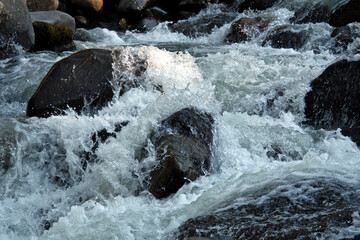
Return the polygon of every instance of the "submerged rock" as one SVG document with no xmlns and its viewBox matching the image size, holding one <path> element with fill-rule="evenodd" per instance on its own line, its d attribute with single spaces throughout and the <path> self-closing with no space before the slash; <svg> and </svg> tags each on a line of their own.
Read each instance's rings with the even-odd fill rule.
<svg viewBox="0 0 360 240">
<path fill-rule="evenodd" d="M 298 50 L 302 48 L 305 44 L 308 38 L 308 31 L 304 30 L 299 26 L 295 25 L 290 25 L 288 26 L 283 26 L 277 27 L 268 34 L 263 42 L 263 46 L 268 45 L 269 45 L 274 48 L 292 48 L 296 50 Z"/>
<path fill-rule="evenodd" d="M 0 57 L 4 58 L 13 56 L 18 53 L 12 48 L 8 48 L 7 46 L 11 45 L 11 41 L 12 42 L 19 44 L 26 50 L 28 50 L 32 48 L 35 42 L 35 36 L 28 9 L 26 5 L 26 1 L 24 0 L 12 1 L 14 0 L 1 0 L 0 3 Z"/>
<path fill-rule="evenodd" d="M 230 33 L 227 36 L 225 40 L 226 42 L 233 43 L 243 42 L 249 40 L 254 36 L 258 35 L 263 29 L 267 27 L 270 21 L 270 19 L 266 19 L 261 17 L 257 17 L 255 18 L 242 18 L 238 20 L 231 25 Z"/>
<path fill-rule="evenodd" d="M 186 183 L 190 181 L 194 181 L 201 176 L 206 174 L 210 170 L 211 147 L 213 139 L 213 134 L 212 130 L 214 121 L 211 115 L 192 108 L 187 108 L 173 114 L 168 118 L 162 121 L 160 127 L 153 132 L 150 139 L 155 148 L 156 154 L 156 160 L 160 162 L 155 169 L 150 172 L 149 187 L 149 191 L 157 198 L 164 198 L 174 193 Z"/>
<path fill-rule="evenodd" d="M 27 116 L 48 117 L 52 115 L 62 114 L 65 109 L 72 108 L 78 112 L 86 108 L 91 108 L 88 110 L 93 111 L 103 106 L 113 98 L 113 90 L 110 82 L 112 79 L 112 65 L 113 59 L 109 50 L 90 49 L 78 52 L 58 62 L 53 66 L 45 77 L 37 90 L 29 101 L 27 108 Z"/>
<path fill-rule="evenodd" d="M 329 22 L 331 26 L 337 27 L 344 26 L 348 24 L 349 23 L 356 22 L 360 22 L 360 13 L 359 15 L 360 9 L 360 5 L 358 0 L 350 0 L 350 1 L 343 5 L 339 8 L 335 10 L 336 11 L 331 14 L 330 22 Z"/>
<path fill-rule="evenodd" d="M 311 90 L 305 95 L 305 109 L 306 123 L 318 128 L 330 129 L 360 127 L 360 61 L 354 61 L 350 62 L 346 60 L 341 60 L 327 67 L 323 73 L 317 78 L 311 82 Z"/>
<path fill-rule="evenodd" d="M 228 202 L 218 208 L 212 209 L 208 215 L 196 217 L 187 221 L 181 225 L 172 238 L 175 239 L 189 239 L 198 237 L 202 238 L 219 239 L 319 239 L 334 239 L 343 229 L 351 227 L 357 220 L 353 217 L 360 207 L 360 195 L 355 186 L 349 184 L 335 179 L 316 178 L 312 179 L 299 179 L 291 176 L 283 180 L 276 180 L 269 184 L 239 193 L 240 197 Z"/>
<path fill-rule="evenodd" d="M 4 130 L 6 129 L 1 129 L 0 136 L 0 173 L 5 172 L 13 165 L 14 161 L 14 156 L 16 148 L 16 138 L 14 134 L 14 133 Z"/>
</svg>

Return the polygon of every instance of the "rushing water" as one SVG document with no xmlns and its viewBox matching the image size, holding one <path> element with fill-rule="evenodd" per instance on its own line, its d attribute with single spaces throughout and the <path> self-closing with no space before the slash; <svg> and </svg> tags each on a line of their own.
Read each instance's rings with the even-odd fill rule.
<svg viewBox="0 0 360 240">
<path fill-rule="evenodd" d="M 177 228 L 189 219 L 209 214 L 229 203 L 260 205 L 274 194 L 285 194 L 295 204 L 301 200 L 310 206 L 317 181 L 321 189 L 333 188 L 342 196 L 351 195 L 355 201 L 360 199 L 360 150 L 350 139 L 341 135 L 340 130 L 334 131 L 315 130 L 302 124 L 304 117 L 304 97 L 309 88 L 310 81 L 317 77 L 330 64 L 342 58 L 359 59 L 352 49 L 360 47 L 359 39 L 355 40 L 347 51 L 337 54 L 330 52 L 332 27 L 325 23 L 305 24 L 299 26 L 311 32 L 308 42 L 298 51 L 291 49 L 276 49 L 262 45 L 266 32 L 255 36 L 250 42 L 224 45 L 224 39 L 229 30 L 230 23 L 194 38 L 170 30 L 166 22 L 147 33 L 118 33 L 104 29 L 78 30 L 77 50 L 92 48 L 121 48 L 123 53 L 135 54 L 145 62 L 146 71 L 142 77 L 148 82 L 162 85 L 163 92 L 144 87 L 132 89 L 119 98 L 114 98 L 110 104 L 93 116 L 79 115 L 69 110 L 66 116 L 53 116 L 47 119 L 27 118 L 25 114 L 27 102 L 53 64 L 72 52 L 57 54 L 52 52 L 22 53 L 18 56 L 0 61 L 0 163 L 10 169 L 0 173 L 0 239 L 171 239 Z M 141 170 L 145 164 L 155 160 L 152 153 L 143 164 L 135 160 L 134 152 L 137 147 L 147 141 L 147 136 L 157 123 L 176 111 L 191 105 L 212 114 L 215 120 L 214 150 L 211 173 L 183 187 L 176 194 L 159 201 L 146 191 L 138 191 L 143 175 Z M 81 161 L 83 151 L 91 149 L 91 134 L 104 128 L 112 132 L 117 122 L 130 121 L 117 136 L 100 145 L 96 153 L 101 161 L 88 167 L 86 171 L 82 170 Z M 352 210 L 349 225 L 333 225 L 321 235 L 315 235 L 319 239 L 338 239 L 350 237 L 360 234 L 359 202 L 348 207 Z M 269 28 L 288 23 L 294 12 L 285 8 L 275 8 L 262 12 L 273 19 Z M 223 7 L 214 4 L 193 19 L 222 13 Z M 134 67 L 132 58 L 118 56 L 123 67 L 130 69 Z M 244 16 L 257 16 L 254 12 L 246 11 L 240 14 L 226 13 L 235 20 Z M 330 206 L 324 200 L 324 205 L 317 206 L 315 215 L 323 215 Z M 114 78 L 120 74 L 118 65 L 114 64 Z M 279 214 L 278 219 L 286 220 L 287 216 Z"/>
</svg>

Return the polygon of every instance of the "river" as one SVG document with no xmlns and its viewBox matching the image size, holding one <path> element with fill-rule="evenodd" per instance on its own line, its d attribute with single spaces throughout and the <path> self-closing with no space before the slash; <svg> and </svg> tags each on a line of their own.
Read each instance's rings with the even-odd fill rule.
<svg viewBox="0 0 360 240">
<path fill-rule="evenodd" d="M 312 32 L 302 49 L 278 49 L 262 44 L 267 32 L 258 34 L 250 41 L 243 43 L 223 43 L 230 27 L 230 22 L 209 33 L 200 34 L 194 38 L 172 31 L 165 22 L 145 33 L 135 32 L 120 33 L 98 28 L 90 30 L 78 29 L 76 44 L 78 50 L 91 48 L 120 49 L 124 52 L 135 53 L 142 57 L 146 64 L 145 81 L 163 85 L 163 92 L 144 87 L 131 89 L 94 115 L 78 114 L 69 110 L 66 115 L 46 118 L 26 117 L 27 102 L 53 64 L 74 52 L 55 53 L 51 52 L 22 53 L 15 57 L 0 61 L 0 157 L 10 159 L 8 170 L 0 173 L 0 239 L 172 239 L 173 233 L 187 220 L 208 214 L 222 207 L 228 202 L 239 205 L 251 202 L 255 206 L 273 195 L 286 193 L 287 198 L 295 204 L 305 201 L 311 206 L 317 193 L 327 188 L 338 193 L 334 198 L 344 199 L 350 218 L 347 224 L 331 224 L 319 235 L 304 235 L 312 239 L 335 239 L 352 238 L 360 233 L 359 201 L 360 197 L 360 151 L 356 144 L 338 130 L 333 131 L 317 130 L 303 124 L 304 116 L 304 96 L 310 89 L 310 82 L 322 73 L 327 66 L 343 58 L 359 59 L 359 54 L 350 55 L 348 51 L 337 53 L 330 51 L 330 37 L 333 27 L 325 23 L 307 23 L 300 26 Z M 159 201 L 145 190 L 137 191 L 143 177 L 142 164 L 134 159 L 135 148 L 145 142 L 151 129 L 163 119 L 184 107 L 195 107 L 212 114 L 215 120 L 213 155 L 210 173 L 184 186 L 175 194 Z M 91 134 L 104 128 L 113 131 L 115 123 L 130 121 L 116 136 L 99 145 L 97 155 L 101 161 L 92 165 L 84 172 L 81 166 L 81 152 L 91 148 Z M 280 6 L 264 12 L 273 19 L 268 29 L 290 22 L 294 12 Z M 256 16 L 252 10 L 234 14 L 215 4 L 210 6 L 191 20 L 223 13 L 235 19 Z M 312 215 L 325 215 L 337 199 L 329 198 Z M 288 215 L 279 214 L 276 219 L 269 215 L 267 223 L 289 219 Z M 134 66 L 131 58 L 123 57 L 121 61 L 130 68 Z M 155 161 L 152 154 L 145 161 Z M 300 213 L 296 217 L 300 219 L 306 217 Z M 248 224 L 260 224 L 255 219 Z M 323 183 L 319 188 L 314 187 L 319 182 Z M 114 64 L 115 77 L 118 69 Z"/>
</svg>

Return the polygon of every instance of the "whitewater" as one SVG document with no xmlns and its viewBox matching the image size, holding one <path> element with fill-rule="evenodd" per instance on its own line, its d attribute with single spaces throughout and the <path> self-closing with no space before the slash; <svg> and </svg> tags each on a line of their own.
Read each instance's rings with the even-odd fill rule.
<svg viewBox="0 0 360 240">
<path fill-rule="evenodd" d="M 77 30 L 75 43 L 78 51 L 92 48 L 121 49 L 121 55 L 114 54 L 113 75 L 115 80 L 123 77 L 123 69 L 128 69 L 128 78 L 139 77 L 131 74 L 136 65 L 133 58 L 134 54 L 144 62 L 146 70 L 142 77 L 146 84 L 130 90 L 120 97 L 114 97 L 110 103 L 94 115 L 79 114 L 69 109 L 66 115 L 46 118 L 26 117 L 26 104 L 52 65 L 74 52 L 55 53 L 47 51 L 32 53 L 25 53 L 0 61 L 0 162 L 9 159 L 9 170 L 0 170 L 0 239 L 85 239 L 180 239 L 177 229 L 188 220 L 234 206 L 259 206 L 274 196 L 284 196 L 300 208 L 313 205 L 317 207 L 312 216 L 326 216 L 339 199 L 344 202 L 348 223 L 330 224 L 322 231 L 312 228 L 319 223 L 309 223 L 309 239 L 347 239 L 360 234 L 360 150 L 351 139 L 342 135 L 340 129 L 334 131 L 316 130 L 304 124 L 304 97 L 310 89 L 310 82 L 322 73 L 331 64 L 341 59 L 360 60 L 359 53 L 349 53 L 360 45 L 360 39 L 355 40 L 346 52 L 334 53 L 329 50 L 331 32 L 334 28 L 325 23 L 310 23 L 300 25 L 313 33 L 301 49 L 276 49 L 262 44 L 267 32 L 257 33 L 252 40 L 244 43 L 225 44 L 224 40 L 232 22 L 242 17 L 254 17 L 257 13 L 250 11 L 239 13 L 227 12 L 222 5 L 213 4 L 188 21 L 195 21 L 204 16 L 225 14 L 233 18 L 231 22 L 195 37 L 190 37 L 171 30 L 168 23 L 162 23 L 146 33 L 136 32 L 119 33 L 105 29 Z M 149 156 L 141 163 L 135 159 L 136 148 L 148 142 L 148 134 L 164 119 L 185 107 L 194 107 L 211 114 L 215 121 L 211 169 L 208 174 L 184 186 L 176 193 L 165 199 L 157 199 L 141 187 L 145 174 L 143 168 L 155 162 L 154 149 L 148 145 Z M 91 135 L 103 129 L 113 133 L 115 123 L 129 121 L 116 136 L 101 143 L 96 151 L 100 161 L 82 170 L 82 152 L 92 149 Z M 295 13 L 281 6 L 264 11 L 273 19 L 268 29 L 289 22 Z M 285 223 L 278 232 L 297 226 L 286 220 L 294 217 L 300 220 L 309 217 L 301 212 L 295 216 L 280 213 L 275 216 L 263 213 L 267 224 Z M 226 239 L 226 230 L 219 229 L 219 239 Z M 246 224 L 255 226 L 260 223 L 253 217 Z M 162 85 L 162 92 L 155 90 L 149 85 Z M 360 29 L 360 24 L 354 23 L 354 28 Z"/>
</svg>

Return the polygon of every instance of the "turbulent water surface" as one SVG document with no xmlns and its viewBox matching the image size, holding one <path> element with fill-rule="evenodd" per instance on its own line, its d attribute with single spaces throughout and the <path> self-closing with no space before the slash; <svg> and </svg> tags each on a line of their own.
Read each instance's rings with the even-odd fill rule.
<svg viewBox="0 0 360 240">
<path fill-rule="evenodd" d="M 0 162 L 2 170 L 0 176 L 0 239 L 171 239 L 183 236 L 175 231 L 189 219 L 208 215 L 228 207 L 248 209 L 228 226 L 219 223 L 218 232 L 225 237 L 244 227 L 255 233 L 262 224 L 270 232 L 263 238 L 275 238 L 287 231 L 304 230 L 304 238 L 325 239 L 337 239 L 352 238 L 360 233 L 359 201 L 360 197 L 360 151 L 352 141 L 337 131 L 315 130 L 302 124 L 304 117 L 304 97 L 309 88 L 309 83 L 331 64 L 342 58 L 359 59 L 354 50 L 360 46 L 358 38 L 344 51 L 332 51 L 331 33 L 333 28 L 325 23 L 310 23 L 297 26 L 311 32 L 306 44 L 299 50 L 274 48 L 263 44 L 266 32 L 258 34 L 246 43 L 225 44 L 224 39 L 230 28 L 230 22 L 221 27 L 217 27 L 210 33 L 199 34 L 194 38 L 170 30 L 167 22 L 146 33 L 118 33 L 104 29 L 78 30 L 76 43 L 78 50 L 90 48 L 120 49 L 123 55 L 113 57 L 119 61 L 113 65 L 114 79 L 119 78 L 124 68 L 130 70 L 135 67 L 131 54 L 136 54 L 145 64 L 146 72 L 141 76 L 145 82 L 162 85 L 163 92 L 144 86 L 132 89 L 92 116 L 69 111 L 63 116 L 53 116 L 46 119 L 25 117 L 27 102 L 52 65 L 73 52 L 58 54 L 51 52 L 22 53 L 18 56 L 0 61 Z M 157 200 L 145 190 L 139 190 L 144 177 L 143 166 L 154 161 L 153 149 L 149 148 L 149 157 L 140 164 L 135 158 L 135 150 L 147 141 L 149 133 L 162 119 L 189 105 L 211 113 L 215 120 L 213 156 L 210 173 L 183 187 L 175 194 L 163 200 Z M 95 152 L 100 160 L 83 170 L 82 163 L 83 153 L 92 147 L 91 135 L 104 128 L 113 133 L 115 123 L 130 121 L 116 136 L 101 144 Z M 295 11 L 279 6 L 261 13 L 272 17 L 269 29 L 289 22 Z M 191 20 L 223 13 L 235 20 L 245 16 L 257 16 L 250 10 L 240 14 L 227 13 L 221 5 L 212 5 Z M 335 220 L 329 212 L 337 210 L 348 218 Z M 272 199 L 286 196 L 286 201 L 273 203 Z M 255 211 L 261 211 L 260 218 Z M 126 77 L 139 77 L 131 74 Z"/>
</svg>

